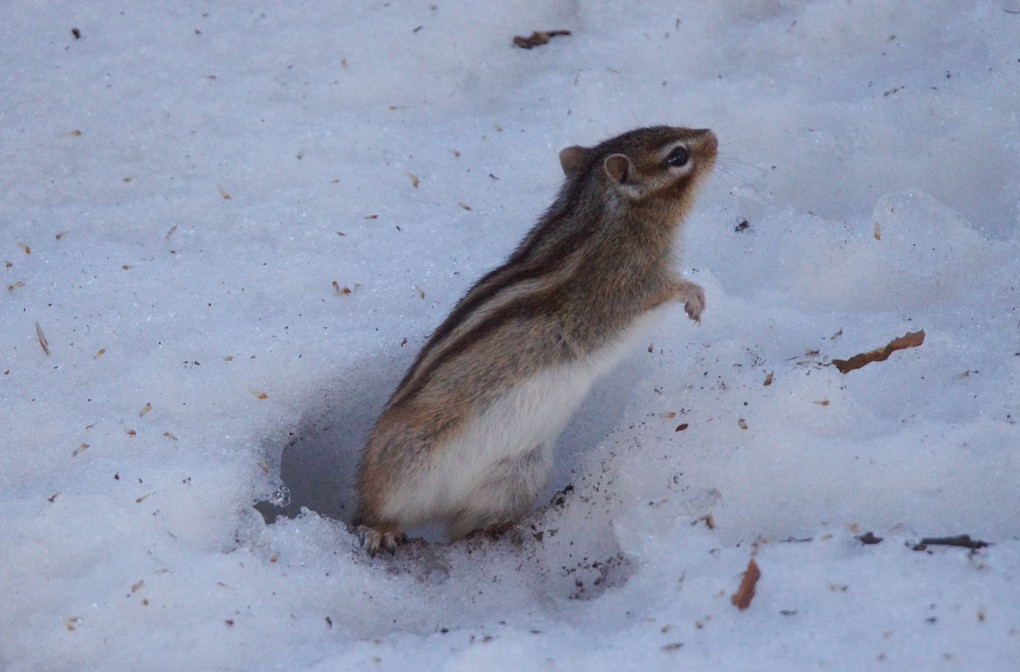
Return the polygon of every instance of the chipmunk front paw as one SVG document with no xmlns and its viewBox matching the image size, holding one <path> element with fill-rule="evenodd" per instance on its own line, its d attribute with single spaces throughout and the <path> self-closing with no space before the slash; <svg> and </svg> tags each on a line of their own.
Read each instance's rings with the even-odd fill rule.
<svg viewBox="0 0 1020 672">
<path fill-rule="evenodd" d="M 677 296 L 678 300 L 684 301 L 684 305 L 685 311 L 693 321 L 700 323 L 700 316 L 705 306 L 705 297 L 703 288 L 699 285 L 686 281 L 682 281 L 679 286 L 677 292 Z"/>
</svg>

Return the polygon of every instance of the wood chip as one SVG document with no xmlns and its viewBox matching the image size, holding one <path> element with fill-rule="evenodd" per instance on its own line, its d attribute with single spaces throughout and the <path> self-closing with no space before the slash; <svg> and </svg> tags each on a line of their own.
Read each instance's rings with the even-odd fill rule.
<svg viewBox="0 0 1020 672">
<path fill-rule="evenodd" d="M 147 402 L 143 408 L 139 411 L 139 417 L 143 416 L 152 410 L 152 404 Z"/>
<path fill-rule="evenodd" d="M 72 453 L 72 457 L 76 456 L 77 455 L 89 447 L 89 444 L 85 443 L 81 443 Z"/>
<path fill-rule="evenodd" d="M 869 363 L 888 359 L 891 354 L 898 350 L 920 346 L 924 342 L 925 333 L 923 329 L 917 332 L 909 332 L 902 337 L 896 338 L 885 346 L 868 352 L 855 355 L 848 360 L 833 359 L 832 363 L 841 373 L 845 374 L 853 370 L 861 368 Z"/>
<path fill-rule="evenodd" d="M 222 197 L 222 198 L 226 200 L 230 200 L 231 196 L 222 186 L 218 185 L 217 184 L 217 189 Z"/>
<path fill-rule="evenodd" d="M 769 386 L 772 384 L 773 380 L 773 372 L 769 372 L 771 373 L 768 373 L 764 381 L 763 386 Z"/>
<path fill-rule="evenodd" d="M 176 436 L 171 433 L 167 431 L 163 433 L 163 436 L 174 441 L 177 441 L 178 439 Z"/>
<path fill-rule="evenodd" d="M 419 178 L 415 174 L 410 172 L 406 172 L 406 176 L 407 175 L 411 181 L 413 187 L 417 188 L 419 185 Z"/>
<path fill-rule="evenodd" d="M 18 240 L 17 244 L 26 254 L 30 254 L 32 252 L 31 251 L 30 247 L 26 244 Z"/>
<path fill-rule="evenodd" d="M 740 610 L 746 610 L 750 605 L 751 601 L 755 594 L 756 583 L 761 578 L 761 573 L 754 559 L 752 557 L 749 562 L 738 589 L 731 597 L 731 603 Z"/>
</svg>

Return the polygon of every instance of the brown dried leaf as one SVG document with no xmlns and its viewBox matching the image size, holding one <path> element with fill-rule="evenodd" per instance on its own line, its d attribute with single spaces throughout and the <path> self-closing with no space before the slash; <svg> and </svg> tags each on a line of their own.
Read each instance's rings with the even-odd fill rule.
<svg viewBox="0 0 1020 672">
<path fill-rule="evenodd" d="M 47 341 L 43 334 L 40 324 L 36 321 L 35 326 L 37 337 L 45 355 L 50 356 L 51 352 Z"/>
<path fill-rule="evenodd" d="M 769 386 L 772 384 L 773 380 L 773 373 L 775 372 L 770 372 L 766 377 L 764 381 L 763 386 Z"/>
<path fill-rule="evenodd" d="M 754 597 L 756 584 L 761 577 L 761 573 L 754 559 L 752 557 L 749 562 L 738 589 L 731 597 L 731 603 L 740 610 L 744 610 L 748 608 L 753 597 Z"/>
<path fill-rule="evenodd" d="M 873 362 L 886 360 L 894 351 L 919 346 L 924 342 L 925 333 L 923 329 L 917 332 L 909 332 L 902 337 L 896 338 L 885 346 L 868 352 L 855 355 L 848 360 L 834 359 L 832 362 L 840 372 L 845 374 Z"/>
<path fill-rule="evenodd" d="M 528 49 L 548 43 L 552 37 L 562 35 L 571 35 L 570 31 L 566 30 L 554 30 L 550 31 L 534 31 L 530 37 L 516 36 L 513 39 L 513 45 L 520 48 Z"/>
</svg>

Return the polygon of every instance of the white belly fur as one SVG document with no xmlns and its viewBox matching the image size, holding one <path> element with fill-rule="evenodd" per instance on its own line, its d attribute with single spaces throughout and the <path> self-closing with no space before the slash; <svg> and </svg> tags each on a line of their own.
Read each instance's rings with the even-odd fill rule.
<svg viewBox="0 0 1020 672">
<path fill-rule="evenodd" d="M 422 471 L 410 486 L 390 495 L 383 511 L 384 516 L 411 525 L 451 515 L 463 506 L 470 493 L 482 483 L 489 469 L 504 459 L 517 457 L 539 446 L 550 452 L 556 440 L 584 399 L 593 383 L 628 354 L 646 327 L 661 312 L 655 309 L 640 319 L 620 338 L 583 359 L 545 371 L 519 383 L 490 405 L 484 412 L 468 423 L 463 431 L 434 453 L 432 464 Z"/>
</svg>

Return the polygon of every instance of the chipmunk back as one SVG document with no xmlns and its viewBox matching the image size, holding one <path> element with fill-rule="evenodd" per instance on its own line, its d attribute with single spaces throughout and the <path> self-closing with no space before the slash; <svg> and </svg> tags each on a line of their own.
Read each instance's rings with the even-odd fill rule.
<svg viewBox="0 0 1020 672">
<path fill-rule="evenodd" d="M 358 508 L 352 521 L 370 554 L 383 547 L 392 552 L 407 527 L 433 520 L 446 520 L 451 539 L 477 530 L 499 528 L 526 513 L 549 478 L 555 441 L 595 380 L 628 353 L 643 324 L 665 304 L 682 301 L 690 318 L 699 322 L 705 299 L 702 288 L 677 276 L 673 244 L 699 185 L 712 170 L 718 143 L 712 131 L 659 126 L 633 130 L 589 148 L 568 147 L 559 154 L 566 179 L 556 200 L 505 263 L 478 280 L 429 338 L 382 412 L 367 440 L 357 478 Z"/>
</svg>

